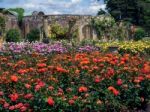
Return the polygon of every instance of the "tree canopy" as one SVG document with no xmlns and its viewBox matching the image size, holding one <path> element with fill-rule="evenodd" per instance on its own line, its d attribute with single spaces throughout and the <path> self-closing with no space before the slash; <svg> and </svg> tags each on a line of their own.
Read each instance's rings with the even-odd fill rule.
<svg viewBox="0 0 150 112">
<path fill-rule="evenodd" d="M 12 8 L 8 9 L 8 10 L 16 12 L 18 14 L 18 18 L 19 22 L 21 22 L 23 18 L 25 10 L 22 8 Z"/>
<path fill-rule="evenodd" d="M 98 15 L 102 15 L 107 13 L 102 9 L 100 9 L 97 14 Z"/>
<path fill-rule="evenodd" d="M 116 21 L 123 20 L 128 21 L 136 25 L 138 25 L 144 27 L 146 29 L 150 29 L 150 7 L 149 9 L 150 5 L 150 0 L 104 0 L 104 1 L 106 4 L 106 9 L 108 12 L 109 13 L 114 17 Z"/>
</svg>

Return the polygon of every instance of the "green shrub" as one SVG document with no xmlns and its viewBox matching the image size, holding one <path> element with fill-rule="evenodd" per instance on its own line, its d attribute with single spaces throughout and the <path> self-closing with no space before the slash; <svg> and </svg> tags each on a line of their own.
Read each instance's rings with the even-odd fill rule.
<svg viewBox="0 0 150 112">
<path fill-rule="evenodd" d="M 20 34 L 18 30 L 16 29 L 11 29 L 7 32 L 6 37 L 6 42 L 19 42 L 20 40 L 21 35 Z"/>
<path fill-rule="evenodd" d="M 29 42 L 38 41 L 40 40 L 40 33 L 39 29 L 34 29 L 30 31 L 31 32 L 27 34 L 27 39 Z"/>
<path fill-rule="evenodd" d="M 51 30 L 52 28 L 51 32 L 52 30 L 51 38 L 58 39 L 63 39 L 67 36 L 68 30 L 68 28 L 65 28 L 60 25 L 61 24 L 55 23 L 53 25 L 52 23 Z"/>
<path fill-rule="evenodd" d="M 137 40 L 135 41 L 140 40 L 145 37 L 146 32 L 145 31 L 143 28 L 137 28 L 136 32 L 135 30 L 134 40 Z"/>
<path fill-rule="evenodd" d="M 48 44 L 50 42 L 49 38 L 43 38 L 42 42 L 46 44 Z"/>
</svg>

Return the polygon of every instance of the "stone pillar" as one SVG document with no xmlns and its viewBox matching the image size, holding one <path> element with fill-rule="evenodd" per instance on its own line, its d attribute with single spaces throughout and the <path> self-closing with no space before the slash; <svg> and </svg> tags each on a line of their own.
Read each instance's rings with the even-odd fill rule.
<svg viewBox="0 0 150 112">
<path fill-rule="evenodd" d="M 46 37 L 50 36 L 49 35 L 49 31 L 48 24 L 48 20 L 46 19 L 44 19 L 44 32 Z"/>
<path fill-rule="evenodd" d="M 79 35 L 79 41 L 82 41 L 84 39 L 83 32 L 82 33 L 83 26 L 79 26 L 79 32 L 78 37 Z"/>
<path fill-rule="evenodd" d="M 25 38 L 30 31 L 30 28 L 29 21 L 26 21 L 25 19 L 25 24 L 24 22 L 25 26 L 25 29 L 24 27 L 25 31 Z"/>
<path fill-rule="evenodd" d="M 92 34 L 93 36 L 93 40 L 97 40 L 98 39 L 97 34 L 95 29 L 93 29 L 93 34 Z"/>
<path fill-rule="evenodd" d="M 41 43 L 43 39 L 43 35 L 42 28 L 40 28 L 40 41 Z"/>
</svg>

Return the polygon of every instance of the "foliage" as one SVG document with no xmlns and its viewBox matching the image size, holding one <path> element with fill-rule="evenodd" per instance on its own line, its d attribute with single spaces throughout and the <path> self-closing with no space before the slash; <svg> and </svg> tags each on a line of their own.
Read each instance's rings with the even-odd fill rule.
<svg viewBox="0 0 150 112">
<path fill-rule="evenodd" d="M 135 40 L 140 40 L 145 37 L 146 32 L 145 31 L 143 28 L 137 28 L 135 32 L 134 39 Z"/>
<path fill-rule="evenodd" d="M 50 40 L 48 39 L 50 38 L 43 38 L 42 42 L 48 44 Z"/>
<path fill-rule="evenodd" d="M 115 20 L 119 21 L 117 20 L 123 20 L 128 21 L 134 24 L 139 25 L 143 27 L 149 31 L 148 29 L 150 28 L 149 23 L 150 23 L 149 19 L 150 21 L 150 11 L 149 9 L 150 5 L 150 1 L 148 0 L 105 0 L 106 6 L 106 7 L 108 11 L 115 19 Z"/>
<path fill-rule="evenodd" d="M 6 41 L 9 42 L 19 42 L 21 37 L 20 32 L 16 29 L 11 29 L 7 32 L 6 37 Z"/>
<path fill-rule="evenodd" d="M 0 32 L 4 32 L 5 30 L 5 21 L 4 17 L 0 16 Z"/>
<path fill-rule="evenodd" d="M 96 45 L 100 47 L 105 51 L 107 51 L 109 47 L 114 46 L 118 46 L 119 48 L 119 52 L 122 53 L 126 53 L 139 54 L 137 53 L 142 54 L 149 54 L 150 56 L 150 41 L 133 41 L 127 42 L 129 41 L 126 41 L 122 42 L 107 42 L 103 43 L 105 42 L 101 43 L 99 43 Z"/>
<path fill-rule="evenodd" d="M 97 17 L 92 20 L 92 24 L 93 26 L 96 30 L 99 37 L 101 37 L 105 35 L 105 37 L 107 33 L 108 35 L 108 31 L 110 33 L 111 28 L 114 26 L 115 22 L 116 21 L 112 18 L 110 17 L 112 16 L 106 16 L 102 15 L 102 16 Z"/>
<path fill-rule="evenodd" d="M 52 23 L 51 29 L 52 35 L 51 33 L 51 38 L 62 39 L 66 37 L 67 37 L 68 32 L 68 28 L 65 28 L 60 25 L 61 24 L 55 23 L 53 25 Z"/>
<path fill-rule="evenodd" d="M 39 41 L 40 39 L 40 33 L 39 29 L 33 29 L 30 31 L 31 32 L 27 34 L 27 40 L 30 42 L 35 41 Z"/>
<path fill-rule="evenodd" d="M 74 38 L 78 36 L 78 29 L 74 29 L 74 26 L 76 22 L 76 20 L 70 20 L 69 24 L 70 25 L 65 27 L 61 25 L 56 22 L 54 22 L 51 26 L 51 31 L 50 38 L 57 39 L 70 39 Z"/>
<path fill-rule="evenodd" d="M 22 8 L 12 8 L 8 9 L 8 10 L 16 12 L 18 14 L 18 18 L 19 22 L 22 22 L 22 18 L 23 20 L 25 10 Z"/>
<path fill-rule="evenodd" d="M 129 35 L 128 36 L 129 28 L 129 23 L 122 21 L 118 22 L 114 22 L 116 21 L 110 16 L 109 16 L 101 15 L 103 16 L 99 16 L 97 19 L 97 17 L 92 20 L 92 24 L 93 26 L 96 30 L 100 39 L 104 38 L 108 40 L 108 41 L 111 40 L 127 40 Z"/>
<path fill-rule="evenodd" d="M 98 15 L 102 15 L 107 14 L 105 13 L 107 12 L 102 9 L 100 9 L 97 14 Z"/>
</svg>

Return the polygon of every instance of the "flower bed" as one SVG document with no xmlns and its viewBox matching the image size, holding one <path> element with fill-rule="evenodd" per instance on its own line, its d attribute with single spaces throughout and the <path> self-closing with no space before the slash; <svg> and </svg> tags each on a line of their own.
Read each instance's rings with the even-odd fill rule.
<svg viewBox="0 0 150 112">
<path fill-rule="evenodd" d="M 49 55 L 55 53 L 63 53 L 75 51 L 81 52 L 85 52 L 98 51 L 99 49 L 93 45 L 81 45 L 83 46 L 76 44 L 78 45 L 74 46 L 64 43 L 59 42 L 55 41 L 57 42 L 54 41 L 53 43 L 47 44 L 37 42 L 35 43 L 30 43 L 26 42 L 24 43 L 7 43 L 3 44 L 2 48 L 0 50 L 1 53 L 4 54 L 10 54 L 8 55 L 16 54 L 14 55 L 21 54 L 28 54 L 37 53 L 41 55 Z"/>
<path fill-rule="evenodd" d="M 100 47 L 104 50 L 102 51 L 107 51 L 109 47 L 114 46 L 118 46 L 119 48 L 119 53 L 129 53 L 136 54 L 138 53 L 142 54 L 146 54 L 150 55 L 150 41 L 129 41 L 131 42 L 128 41 L 126 42 L 107 42 L 99 43 L 96 45 Z"/>
<path fill-rule="evenodd" d="M 144 109 L 146 104 L 150 101 L 150 61 L 147 60 L 141 57 L 125 54 L 122 56 L 115 54 L 101 54 L 99 51 L 95 52 L 81 53 L 74 51 L 73 53 L 69 53 L 65 52 L 57 54 L 49 55 L 42 55 L 39 53 L 31 53 L 30 55 L 20 54 L 21 56 L 15 59 L 10 55 L 1 55 L 0 58 L 0 111 L 5 112 L 71 112 L 85 112 L 89 111 L 98 112 L 100 111 L 105 112 L 133 111 Z"/>
</svg>

